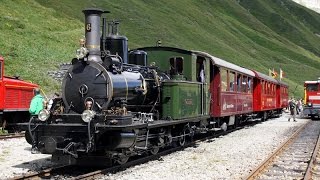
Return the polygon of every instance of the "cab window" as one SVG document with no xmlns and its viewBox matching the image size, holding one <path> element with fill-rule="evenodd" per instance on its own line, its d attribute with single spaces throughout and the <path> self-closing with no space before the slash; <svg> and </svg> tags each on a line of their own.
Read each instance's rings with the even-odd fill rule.
<svg viewBox="0 0 320 180">
<path fill-rule="evenodd" d="M 174 57 L 170 58 L 170 75 L 182 75 L 183 73 L 183 57 Z"/>
<path fill-rule="evenodd" d="M 204 83 L 205 81 L 205 60 L 202 58 L 198 58 L 196 62 L 196 69 L 197 81 L 200 82 Z"/>
<path fill-rule="evenodd" d="M 306 86 L 306 90 L 309 91 L 318 91 L 318 84 L 307 84 Z"/>
</svg>

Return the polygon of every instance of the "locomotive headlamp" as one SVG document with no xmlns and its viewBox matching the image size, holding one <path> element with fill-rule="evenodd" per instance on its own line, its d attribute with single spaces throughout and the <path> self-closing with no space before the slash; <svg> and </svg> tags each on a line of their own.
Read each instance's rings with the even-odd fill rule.
<svg viewBox="0 0 320 180">
<path fill-rule="evenodd" d="M 307 105 L 308 107 L 312 107 L 312 103 L 310 102 L 308 102 Z"/>
<path fill-rule="evenodd" d="M 41 121 L 45 121 L 49 118 L 50 114 L 50 112 L 46 109 L 44 109 L 40 111 L 38 115 L 38 119 Z"/>
<path fill-rule="evenodd" d="M 84 122 L 88 122 L 92 120 L 94 118 L 95 114 L 95 112 L 91 110 L 85 110 L 81 115 L 81 117 Z"/>
</svg>

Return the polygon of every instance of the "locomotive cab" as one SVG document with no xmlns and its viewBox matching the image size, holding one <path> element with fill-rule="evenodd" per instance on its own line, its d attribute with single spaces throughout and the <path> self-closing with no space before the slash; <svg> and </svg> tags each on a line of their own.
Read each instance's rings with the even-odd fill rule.
<svg viewBox="0 0 320 180">
<path fill-rule="evenodd" d="M 305 81 L 304 86 L 304 103 L 305 105 L 303 109 L 303 114 L 308 116 L 312 118 L 310 119 L 314 119 L 316 117 L 320 117 L 320 78 L 316 81 Z"/>
</svg>

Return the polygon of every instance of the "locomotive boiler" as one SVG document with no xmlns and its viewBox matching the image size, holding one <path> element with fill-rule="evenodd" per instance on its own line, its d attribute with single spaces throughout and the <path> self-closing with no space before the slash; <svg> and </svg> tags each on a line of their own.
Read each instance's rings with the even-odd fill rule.
<svg viewBox="0 0 320 180">
<path fill-rule="evenodd" d="M 63 80 L 62 89 L 62 96 L 64 104 L 68 107 L 67 111 L 71 111 L 78 113 L 88 112 L 88 114 L 83 114 L 83 117 L 89 117 L 89 110 L 98 113 L 108 112 L 111 110 L 114 112 L 108 114 L 128 115 L 127 111 L 134 110 L 139 112 L 139 107 L 147 107 L 156 103 L 158 95 L 157 86 L 157 82 L 158 76 L 155 68 L 149 67 L 143 67 L 126 66 L 128 53 L 127 39 L 113 33 L 110 34 L 101 41 L 100 34 L 100 15 L 106 12 L 96 9 L 88 9 L 83 11 L 86 16 L 86 39 L 84 48 L 78 51 L 78 58 L 73 60 L 72 67 L 68 70 L 67 75 Z M 117 46 L 109 51 L 107 47 L 116 42 L 122 46 Z M 113 25 L 111 28 L 116 29 Z"/>
</svg>

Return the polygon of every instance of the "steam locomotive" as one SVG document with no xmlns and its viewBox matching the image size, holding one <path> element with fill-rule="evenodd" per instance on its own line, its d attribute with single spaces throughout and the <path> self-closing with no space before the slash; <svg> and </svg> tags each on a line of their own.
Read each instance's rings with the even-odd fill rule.
<svg viewBox="0 0 320 180">
<path fill-rule="evenodd" d="M 255 118 L 266 119 L 273 115 L 281 113 L 282 108 L 287 106 L 288 94 L 288 86 L 264 74 L 235 65 L 204 52 L 186 50 L 177 48 L 160 46 L 139 48 L 128 52 L 128 38 L 117 33 L 117 22 L 109 23 L 108 29 L 106 18 L 102 19 L 102 36 L 100 28 L 102 14 L 109 12 L 94 8 L 84 9 L 85 21 L 85 38 L 77 52 L 77 58 L 72 59 L 72 64 L 63 80 L 61 98 L 56 98 L 51 108 L 42 110 L 36 118 L 32 118 L 29 123 L 24 124 L 28 129 L 29 139 L 34 149 L 46 154 L 52 154 L 52 161 L 67 164 L 95 162 L 87 159 L 97 159 L 121 164 L 126 163 L 129 157 L 145 153 L 157 154 L 160 148 L 173 145 L 183 146 L 186 141 L 198 133 L 206 133 L 235 127 L 248 120 Z"/>
</svg>

